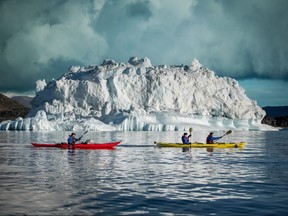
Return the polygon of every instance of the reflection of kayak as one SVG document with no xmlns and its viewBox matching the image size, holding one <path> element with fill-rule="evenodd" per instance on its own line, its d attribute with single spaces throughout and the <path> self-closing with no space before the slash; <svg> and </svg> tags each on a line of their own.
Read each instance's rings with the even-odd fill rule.
<svg viewBox="0 0 288 216">
<path fill-rule="evenodd" d="M 74 147 L 76 149 L 106 149 L 113 148 L 119 144 L 121 143 L 119 142 L 112 142 L 108 143 L 96 143 L 82 144 L 84 143 L 75 144 Z M 66 143 L 47 144 L 38 143 L 33 143 L 31 144 L 35 147 L 55 147 L 59 148 L 66 149 L 68 148 L 68 144 Z"/>
<path fill-rule="evenodd" d="M 246 142 L 230 143 L 215 143 L 211 144 L 201 143 L 193 143 L 189 144 L 175 143 L 170 143 L 158 142 L 154 142 L 155 145 L 159 147 L 167 147 L 190 148 L 190 147 L 195 148 L 242 148 L 247 144 Z"/>
</svg>

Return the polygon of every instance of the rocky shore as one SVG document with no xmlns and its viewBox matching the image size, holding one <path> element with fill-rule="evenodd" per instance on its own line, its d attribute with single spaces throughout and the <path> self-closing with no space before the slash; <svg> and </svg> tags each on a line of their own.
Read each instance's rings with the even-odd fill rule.
<svg viewBox="0 0 288 216">
<path fill-rule="evenodd" d="M 279 127 L 288 127 L 288 106 L 275 106 L 271 107 L 271 106 L 261 108 L 266 112 L 266 116 L 263 118 L 262 123 L 263 124 L 272 125 L 270 126 Z"/>
<path fill-rule="evenodd" d="M 288 127 L 288 116 L 280 117 L 270 117 L 266 115 L 263 119 L 261 123 L 264 124 L 265 124 L 276 127 Z"/>
</svg>

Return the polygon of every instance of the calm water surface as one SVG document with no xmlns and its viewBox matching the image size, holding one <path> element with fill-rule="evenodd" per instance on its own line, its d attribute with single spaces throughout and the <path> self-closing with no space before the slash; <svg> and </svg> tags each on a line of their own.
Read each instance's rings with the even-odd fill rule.
<svg viewBox="0 0 288 216">
<path fill-rule="evenodd" d="M 268 132 L 234 132 L 228 136 L 224 137 L 222 141 L 244 141 L 249 142 L 244 149 L 216 149 L 212 152 L 202 149 L 194 149 L 190 152 L 184 152 L 180 149 L 174 148 L 154 148 L 153 141 L 179 141 L 182 132 L 89 132 L 84 136 L 99 142 L 122 140 L 121 144 L 114 150 L 76 150 L 74 155 L 65 150 L 54 148 L 36 148 L 31 146 L 31 141 L 44 142 L 52 142 L 65 141 L 69 133 L 65 132 L 52 133 L 26 132 L 2 132 L 0 134 L 0 215 L 129 215 L 284 215 L 288 213 L 288 145 L 287 141 L 288 131 Z M 203 143 L 206 136 L 207 132 L 194 132 L 193 139 Z"/>
</svg>

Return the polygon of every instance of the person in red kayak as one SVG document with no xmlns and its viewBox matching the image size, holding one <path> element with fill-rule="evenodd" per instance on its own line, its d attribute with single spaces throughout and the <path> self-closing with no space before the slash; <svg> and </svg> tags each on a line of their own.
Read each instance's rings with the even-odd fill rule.
<svg viewBox="0 0 288 216">
<path fill-rule="evenodd" d="M 213 132 L 209 132 L 211 133 L 207 136 L 206 141 L 207 144 L 213 144 L 214 142 L 214 140 L 218 140 L 218 139 L 222 138 L 222 136 L 220 137 L 213 137 Z"/>
<path fill-rule="evenodd" d="M 75 133 L 71 133 L 71 136 L 70 134 L 68 140 L 67 138 L 68 145 L 75 145 L 75 144 L 79 139 L 78 140 L 75 136 L 77 135 Z"/>
</svg>

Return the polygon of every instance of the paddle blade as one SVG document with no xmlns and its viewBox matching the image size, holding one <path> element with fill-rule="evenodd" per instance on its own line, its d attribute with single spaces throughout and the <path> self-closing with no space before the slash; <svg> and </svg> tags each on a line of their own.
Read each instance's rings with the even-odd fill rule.
<svg viewBox="0 0 288 216">
<path fill-rule="evenodd" d="M 219 138 L 221 138 L 227 135 L 232 133 L 232 130 L 227 131 L 222 137 Z"/>
<path fill-rule="evenodd" d="M 191 134 L 193 130 L 192 126 L 190 129 L 189 127 L 189 131 Z"/>
<path fill-rule="evenodd" d="M 227 131 L 225 135 L 231 134 L 232 132 L 232 130 L 228 130 L 230 131 Z"/>
</svg>

